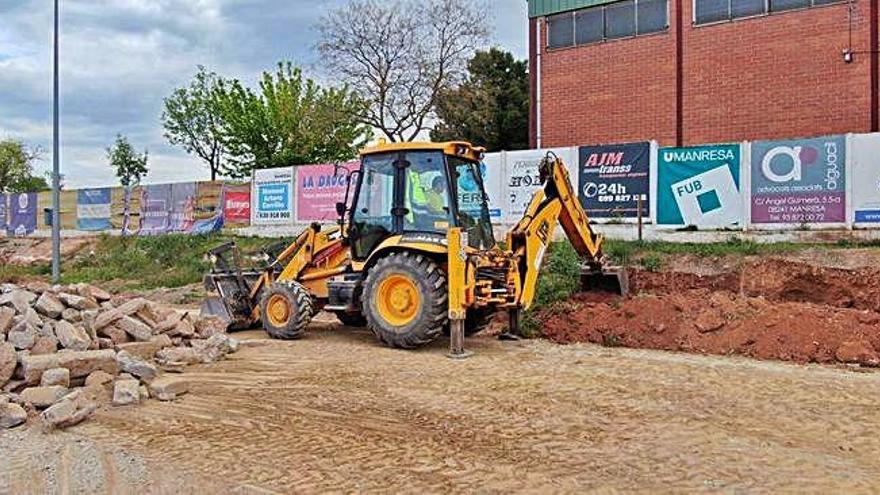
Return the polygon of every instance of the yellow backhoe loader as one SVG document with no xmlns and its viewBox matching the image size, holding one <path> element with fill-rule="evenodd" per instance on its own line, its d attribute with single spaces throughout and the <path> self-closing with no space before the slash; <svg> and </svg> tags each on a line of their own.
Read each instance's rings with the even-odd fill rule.
<svg viewBox="0 0 880 495">
<path fill-rule="evenodd" d="M 203 303 L 203 314 L 222 316 L 234 330 L 261 324 L 273 339 L 294 339 L 301 336 L 318 309 L 335 313 L 342 323 L 352 326 L 368 326 L 381 341 L 392 347 L 417 348 L 450 331 L 453 355 L 463 354 L 463 337 L 482 330 L 496 311 L 508 311 L 511 334 L 519 333 L 520 312 L 529 308 L 535 296 L 542 259 L 558 225 L 562 228 L 583 261 L 582 285 L 626 293 L 625 271 L 603 266 L 602 237 L 594 232 L 574 190 L 563 161 L 549 153 L 540 166 L 542 189 L 536 192 L 522 218 L 507 234 L 504 248 L 495 241 L 480 169 L 484 150 L 464 142 L 430 143 L 380 143 L 361 152 L 361 169 L 347 172 L 348 184 L 345 201 L 337 204 L 340 225 L 324 229 L 316 224 L 302 232 L 292 243 L 269 254 L 272 261 L 263 269 L 242 269 L 241 255 L 233 242 L 210 251 L 215 266 L 205 279 L 206 287 L 218 294 Z"/>
</svg>

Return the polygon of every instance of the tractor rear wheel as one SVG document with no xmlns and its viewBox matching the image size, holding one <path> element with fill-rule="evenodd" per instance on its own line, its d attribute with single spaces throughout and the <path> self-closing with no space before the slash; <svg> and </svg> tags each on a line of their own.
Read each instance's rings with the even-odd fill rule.
<svg viewBox="0 0 880 495">
<path fill-rule="evenodd" d="M 366 277 L 362 298 L 363 312 L 371 329 L 380 340 L 389 346 L 410 349 L 426 345 L 441 335 L 448 322 L 448 291 L 446 274 L 437 263 L 421 254 L 405 252 L 392 254 L 378 261 Z"/>
<path fill-rule="evenodd" d="M 300 338 L 304 333 L 314 314 L 311 296 L 305 287 L 296 282 L 288 281 L 274 283 L 263 291 L 260 304 L 263 327 L 273 339 L 290 340 Z"/>
</svg>

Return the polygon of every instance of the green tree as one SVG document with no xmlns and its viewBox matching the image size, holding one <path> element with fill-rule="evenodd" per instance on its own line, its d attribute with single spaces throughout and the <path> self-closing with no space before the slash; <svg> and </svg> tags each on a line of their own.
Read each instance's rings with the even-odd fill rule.
<svg viewBox="0 0 880 495">
<path fill-rule="evenodd" d="M 493 48 L 488 51 L 478 51 L 468 64 L 469 76 L 458 88 L 442 91 L 438 99 L 436 112 L 439 121 L 430 133 L 434 141 L 465 140 L 486 147 L 488 151 L 527 149 L 529 145 L 529 85 L 527 63 L 516 59 L 511 53 Z"/>
<path fill-rule="evenodd" d="M 219 77 L 214 73 L 209 71 L 203 66 L 199 66 L 198 71 L 188 86 L 176 89 L 172 94 L 164 100 L 164 108 L 162 119 L 165 131 L 164 135 L 172 145 L 183 147 L 187 153 L 194 154 L 206 163 L 210 171 L 211 181 L 216 180 L 218 175 L 228 175 L 231 171 L 222 164 L 223 154 L 221 127 L 212 96 L 218 85 Z"/>
<path fill-rule="evenodd" d="M 33 163 L 40 157 L 41 153 L 39 149 L 29 147 L 21 141 L 13 139 L 0 140 L 0 192 L 9 192 L 14 193 L 38 191 L 48 189 L 45 179 L 33 175 Z"/>
<path fill-rule="evenodd" d="M 246 177 L 255 169 L 345 160 L 356 156 L 357 152 L 371 137 L 370 129 L 357 119 L 362 104 L 361 100 L 346 88 L 323 88 L 310 79 L 304 78 L 300 69 L 288 63 L 279 63 L 275 73 L 264 72 L 258 91 L 245 87 L 239 80 L 219 81 L 213 93 L 214 105 L 220 117 L 221 141 L 228 158 L 230 176 L 238 178 Z"/>
<path fill-rule="evenodd" d="M 107 156 L 111 166 L 115 169 L 116 174 L 119 179 L 122 186 L 127 187 L 139 184 L 141 180 L 148 172 L 148 151 L 145 150 L 143 154 L 137 153 L 126 137 L 118 133 L 114 145 L 107 149 Z"/>
</svg>

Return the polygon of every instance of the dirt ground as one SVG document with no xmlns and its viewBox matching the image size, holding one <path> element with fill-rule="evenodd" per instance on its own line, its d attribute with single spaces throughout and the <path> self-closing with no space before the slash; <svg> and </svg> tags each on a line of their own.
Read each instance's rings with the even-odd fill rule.
<svg viewBox="0 0 880 495">
<path fill-rule="evenodd" d="M 316 323 L 306 339 L 292 343 L 254 340 L 227 361 L 187 371 L 193 391 L 176 402 L 105 410 L 88 422 L 64 432 L 45 435 L 36 429 L 0 433 L 0 493 L 162 493 L 461 492 L 760 492 L 873 492 L 880 477 L 880 437 L 880 375 L 834 368 L 586 345 L 561 346 L 544 341 L 502 342 L 484 336 L 468 341 L 474 357 L 458 362 L 445 358 L 445 340 L 417 353 L 380 347 L 367 331 L 340 327 L 327 321 Z M 239 337 L 262 340 L 261 332 L 249 332 Z"/>
</svg>

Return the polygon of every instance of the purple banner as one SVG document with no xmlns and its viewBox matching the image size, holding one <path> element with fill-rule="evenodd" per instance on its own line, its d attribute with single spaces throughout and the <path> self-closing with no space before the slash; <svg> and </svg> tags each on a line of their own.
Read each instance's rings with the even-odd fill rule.
<svg viewBox="0 0 880 495">
<path fill-rule="evenodd" d="M 171 184 L 142 186 L 141 211 L 141 223 L 139 235 L 155 235 L 168 233 L 170 230 L 170 220 L 169 215 L 172 198 L 172 188 Z"/>
<path fill-rule="evenodd" d="M 194 216 L 196 200 L 196 183 L 177 183 L 172 185 L 171 190 L 170 231 L 188 233 L 192 231 L 194 220 Z"/>
<path fill-rule="evenodd" d="M 844 136 L 829 136 L 817 138 L 782 141 L 759 141 L 752 144 L 752 173 L 751 222 L 757 224 L 842 223 L 846 221 L 846 189 L 845 164 L 846 142 Z"/>
<path fill-rule="evenodd" d="M 10 194 L 9 215 L 9 223 L 7 227 L 8 236 L 23 236 L 31 234 L 36 230 L 37 220 L 37 193 Z"/>
</svg>

